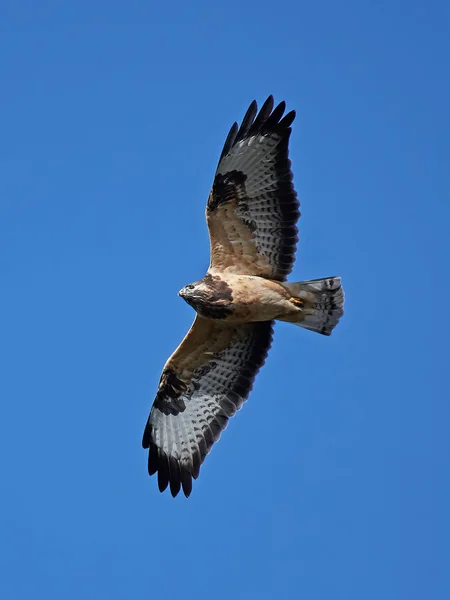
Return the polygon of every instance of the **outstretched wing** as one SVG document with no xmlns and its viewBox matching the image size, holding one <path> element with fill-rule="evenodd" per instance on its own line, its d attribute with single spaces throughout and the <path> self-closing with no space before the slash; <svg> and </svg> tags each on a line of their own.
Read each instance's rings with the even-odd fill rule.
<svg viewBox="0 0 450 600">
<path fill-rule="evenodd" d="M 257 275 L 283 281 L 292 270 L 298 238 L 296 224 L 300 215 L 297 197 L 292 181 L 293 177 L 288 156 L 288 144 L 295 112 L 291 111 L 283 117 L 286 102 L 282 102 L 273 110 L 274 98 L 270 95 L 257 115 L 257 104 L 253 100 L 240 127 L 235 123 L 229 133 L 222 152 L 207 205 L 206 214 L 210 238 L 211 256 L 210 271 L 231 271 L 235 273 Z"/>
<path fill-rule="evenodd" d="M 143 436 L 143 448 L 149 448 L 148 467 L 150 476 L 158 471 L 158 484 L 160 491 L 164 491 L 170 483 L 171 496 L 176 496 L 182 487 L 184 494 L 189 497 L 192 487 L 192 478 L 197 479 L 201 464 L 227 425 L 228 421 L 242 405 L 251 390 L 256 375 L 265 360 L 272 341 L 273 322 L 251 323 L 233 326 L 202 318 L 197 316 L 189 332 L 164 367 L 156 396 Z"/>
</svg>

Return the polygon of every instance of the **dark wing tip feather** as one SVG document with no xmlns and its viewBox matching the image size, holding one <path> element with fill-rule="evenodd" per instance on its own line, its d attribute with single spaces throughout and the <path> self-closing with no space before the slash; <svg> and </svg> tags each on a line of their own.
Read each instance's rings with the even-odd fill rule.
<svg viewBox="0 0 450 600">
<path fill-rule="evenodd" d="M 142 442 L 142 447 L 145 449 L 149 448 L 151 443 L 151 426 L 149 422 L 147 422 L 143 435 Z"/>
<path fill-rule="evenodd" d="M 274 109 L 274 99 L 271 94 L 266 100 L 258 113 L 258 108 L 255 100 L 252 101 L 239 127 L 237 123 L 234 123 L 226 139 L 219 161 L 228 154 L 236 143 L 259 133 L 269 134 L 273 133 L 277 133 L 281 136 L 285 135 L 290 136 L 290 126 L 294 120 L 296 115 L 295 111 L 291 111 L 283 117 L 286 107 L 285 101 L 280 102 Z"/>
<path fill-rule="evenodd" d="M 279 124 L 280 120 L 283 115 L 286 108 L 286 104 L 284 100 L 277 105 L 277 106 L 272 112 L 265 122 L 264 129 L 269 131 L 275 128 Z"/>
<path fill-rule="evenodd" d="M 261 108 L 252 125 L 248 133 L 250 136 L 255 135 L 260 132 L 263 126 L 268 119 L 271 114 L 274 104 L 274 99 L 271 94 L 266 100 Z"/>
<path fill-rule="evenodd" d="M 159 458 L 158 453 L 159 455 L 158 448 L 154 445 L 152 444 L 149 449 L 148 460 L 148 472 L 150 476 L 155 474 L 158 470 L 159 466 Z"/>
<path fill-rule="evenodd" d="M 221 155 L 220 160 L 224 156 L 230 151 L 234 144 L 236 140 L 237 133 L 239 128 L 238 123 L 235 122 L 232 126 L 229 132 L 224 145 Z"/>
<path fill-rule="evenodd" d="M 254 121 L 257 114 L 258 109 L 257 104 L 255 100 L 253 100 L 248 109 L 243 119 L 235 140 L 236 142 L 245 138 Z"/>
<path fill-rule="evenodd" d="M 157 474 L 159 492 L 164 492 L 170 485 L 170 492 L 173 497 L 177 496 L 181 488 L 185 496 L 188 498 L 192 490 L 192 477 L 198 477 L 199 465 L 193 474 L 187 469 L 181 465 L 179 461 L 173 457 L 168 456 L 163 450 L 159 448 L 151 441 L 148 446 L 149 450 L 148 461 L 148 471 L 149 475 Z"/>
<path fill-rule="evenodd" d="M 181 470 L 179 461 L 173 457 L 169 457 L 169 476 L 170 490 L 172 497 L 176 497 L 179 492 L 181 488 Z"/>
<path fill-rule="evenodd" d="M 160 492 L 163 492 L 168 487 L 170 476 L 170 469 L 168 456 L 164 452 L 159 450 L 158 452 L 159 456 L 158 465 L 158 487 Z"/>
<path fill-rule="evenodd" d="M 292 110 L 284 116 L 282 120 L 279 122 L 278 126 L 281 128 L 289 128 L 293 122 L 296 116 L 296 111 Z"/>
<path fill-rule="evenodd" d="M 184 494 L 187 499 L 189 497 L 192 491 L 192 477 L 190 473 L 185 469 L 181 468 L 181 483 Z"/>
</svg>

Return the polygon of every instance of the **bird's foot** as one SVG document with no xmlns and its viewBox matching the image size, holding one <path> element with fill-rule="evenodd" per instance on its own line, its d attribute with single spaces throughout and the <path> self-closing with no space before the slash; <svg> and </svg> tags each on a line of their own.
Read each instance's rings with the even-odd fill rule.
<svg viewBox="0 0 450 600">
<path fill-rule="evenodd" d="M 303 308 L 304 304 L 303 300 L 299 298 L 295 297 L 291 297 L 290 300 L 291 303 L 295 306 L 299 308 Z"/>
</svg>

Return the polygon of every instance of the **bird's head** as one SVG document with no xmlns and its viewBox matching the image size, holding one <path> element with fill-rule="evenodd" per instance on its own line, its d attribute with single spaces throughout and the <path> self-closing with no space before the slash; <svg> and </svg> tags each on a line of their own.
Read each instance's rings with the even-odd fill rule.
<svg viewBox="0 0 450 600">
<path fill-rule="evenodd" d="M 178 292 L 178 295 L 185 300 L 188 304 L 193 305 L 194 302 L 195 304 L 195 300 L 202 292 L 200 281 L 195 283 L 192 283 L 185 286 Z"/>
<path fill-rule="evenodd" d="M 201 280 L 187 285 L 180 290 L 178 294 L 181 297 L 200 315 L 206 318 L 223 318 L 230 312 L 232 299 L 231 290 L 221 279 L 208 274 Z"/>
<path fill-rule="evenodd" d="M 181 298 L 185 299 L 193 295 L 193 292 L 195 288 L 195 284 L 189 284 L 185 286 L 178 292 L 178 294 Z"/>
<path fill-rule="evenodd" d="M 193 308 L 198 311 L 201 305 L 208 300 L 209 296 L 209 290 L 208 286 L 206 282 L 202 280 L 196 282 L 188 284 L 181 289 L 177 294 L 186 301 Z"/>
</svg>

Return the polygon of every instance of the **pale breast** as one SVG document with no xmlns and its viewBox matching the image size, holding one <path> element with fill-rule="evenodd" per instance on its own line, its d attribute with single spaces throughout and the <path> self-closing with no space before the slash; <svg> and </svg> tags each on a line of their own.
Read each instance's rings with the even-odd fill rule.
<svg viewBox="0 0 450 600">
<path fill-rule="evenodd" d="M 226 316 L 226 320 L 230 322 L 247 321 L 264 321 L 271 320 L 292 311 L 292 306 L 289 301 L 289 293 L 280 283 L 256 276 L 237 275 L 229 273 L 225 273 L 220 275 L 232 292 L 232 312 Z"/>
</svg>

